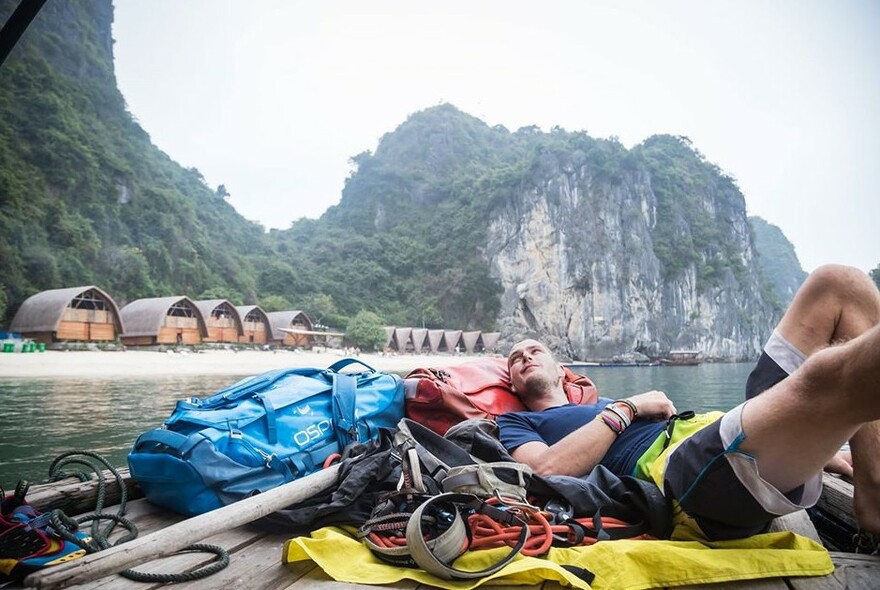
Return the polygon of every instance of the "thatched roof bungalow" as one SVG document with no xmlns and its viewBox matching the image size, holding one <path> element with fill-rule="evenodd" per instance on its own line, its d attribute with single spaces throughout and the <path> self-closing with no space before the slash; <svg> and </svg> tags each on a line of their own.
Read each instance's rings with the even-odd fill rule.
<svg viewBox="0 0 880 590">
<path fill-rule="evenodd" d="M 488 332 L 490 333 L 483 332 L 481 336 L 482 345 L 483 351 L 492 353 L 496 352 L 497 346 L 500 339 L 501 333 L 499 332 Z"/>
<path fill-rule="evenodd" d="M 313 324 L 309 317 L 302 311 L 298 310 L 282 311 L 270 312 L 266 314 L 270 322 L 272 334 L 271 338 L 274 343 L 281 346 L 303 347 L 307 348 L 312 346 L 314 333 Z"/>
<path fill-rule="evenodd" d="M 192 300 L 184 296 L 158 298 L 146 298 L 133 301 L 121 309 L 120 313 L 125 326 L 122 343 L 132 346 L 145 346 L 165 344 L 181 344 L 192 345 L 201 343 L 208 335 L 207 326 L 200 310 Z"/>
<path fill-rule="evenodd" d="M 448 352 L 462 352 L 464 347 L 461 341 L 462 331 L 460 330 L 448 330 L 444 332 L 443 344 L 441 346 L 441 350 Z"/>
<path fill-rule="evenodd" d="M 468 354 L 472 354 L 477 351 L 476 347 L 481 334 L 481 331 L 469 331 L 461 333 L 461 340 L 464 344 L 465 350 Z"/>
<path fill-rule="evenodd" d="M 215 299 L 211 300 L 198 300 L 194 302 L 204 318 L 209 335 L 204 340 L 205 342 L 238 343 L 240 338 L 243 334 L 243 327 L 242 320 L 238 311 L 232 303 L 224 299 Z"/>
<path fill-rule="evenodd" d="M 26 299 L 17 311 L 10 327 L 11 331 L 20 333 L 25 337 L 47 344 L 60 341 L 114 341 L 123 331 L 123 324 L 117 304 L 107 293 L 95 286 L 81 286 L 43 291 Z"/>
<path fill-rule="evenodd" d="M 259 306 L 253 305 L 251 306 L 237 306 L 236 309 L 242 321 L 243 332 L 240 337 L 239 342 L 247 344 L 267 344 L 271 338 L 271 324 L 267 315 Z"/>
<path fill-rule="evenodd" d="M 412 328 L 408 327 L 396 328 L 394 334 L 394 340 L 393 347 L 399 352 L 407 352 L 408 350 L 412 350 L 412 343 L 411 339 L 412 333 Z"/>
<path fill-rule="evenodd" d="M 392 346 L 395 332 L 395 327 L 391 326 L 384 327 L 386 339 L 385 344 L 382 350 L 390 350 Z"/>
<path fill-rule="evenodd" d="M 436 353 L 440 351 L 440 348 L 443 342 L 444 335 L 444 331 L 441 329 L 435 329 L 429 330 L 427 336 L 429 347 L 431 353 Z"/>
<path fill-rule="evenodd" d="M 423 328 L 412 328 L 411 338 L 414 352 L 421 353 L 425 343 L 428 332 L 428 330 Z"/>
</svg>

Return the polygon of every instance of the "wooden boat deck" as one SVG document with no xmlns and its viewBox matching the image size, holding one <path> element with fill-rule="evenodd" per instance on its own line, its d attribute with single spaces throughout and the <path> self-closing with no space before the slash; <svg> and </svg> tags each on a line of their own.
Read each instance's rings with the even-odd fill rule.
<svg viewBox="0 0 880 590">
<path fill-rule="evenodd" d="M 227 549 L 231 557 L 230 566 L 204 579 L 174 585 L 181 590 L 203 590 L 221 588 L 236 588 L 240 590 L 300 590 L 316 588 L 339 590 L 365 590 L 377 587 L 336 582 L 311 562 L 302 562 L 289 568 L 281 564 L 282 546 L 290 535 L 269 534 L 251 525 L 243 525 L 219 533 L 200 542 L 218 545 Z M 835 590 L 880 588 L 880 556 L 866 556 L 847 553 L 831 552 L 837 571 L 825 577 L 764 579 L 710 585 L 725 590 Z M 181 516 L 166 511 L 139 499 L 129 503 L 128 518 L 137 525 L 141 537 L 185 519 Z M 207 553 L 177 554 L 136 567 L 137 571 L 162 573 L 192 571 L 209 563 L 215 558 Z M 164 585 L 135 582 L 113 574 L 95 581 L 70 587 L 85 590 L 152 590 Z M 815 529 L 806 514 L 802 512 L 782 519 L 776 526 L 818 538 Z M 404 581 L 391 587 L 398 589 L 415 590 L 429 590 L 435 587 Z M 28 497 L 38 506 L 53 497 L 38 491 Z M 551 590 L 562 587 L 557 583 L 548 581 L 534 589 Z M 832 501 L 845 508 L 846 498 L 838 493 Z M 837 492 L 846 487 L 837 486 Z"/>
</svg>

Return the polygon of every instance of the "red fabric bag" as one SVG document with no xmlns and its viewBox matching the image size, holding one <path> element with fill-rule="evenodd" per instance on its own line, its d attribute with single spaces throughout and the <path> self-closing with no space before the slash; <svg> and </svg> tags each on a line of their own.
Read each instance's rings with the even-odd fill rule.
<svg viewBox="0 0 880 590">
<path fill-rule="evenodd" d="M 489 358 L 459 365 L 437 368 L 419 368 L 412 371 L 404 378 L 406 416 L 442 435 L 453 425 L 466 419 L 477 418 L 493 419 L 502 413 L 526 410 L 519 398 L 512 393 L 507 363 L 505 358 Z M 599 393 L 594 385 L 587 377 L 575 374 L 565 367 L 563 386 L 570 401 L 576 404 L 596 403 Z"/>
</svg>

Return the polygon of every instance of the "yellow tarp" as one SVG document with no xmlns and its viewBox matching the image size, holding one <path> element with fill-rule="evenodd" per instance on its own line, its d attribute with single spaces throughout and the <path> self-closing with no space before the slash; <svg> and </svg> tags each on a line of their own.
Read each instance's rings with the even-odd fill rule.
<svg viewBox="0 0 880 590">
<path fill-rule="evenodd" d="M 365 584 L 390 584 L 408 579 L 452 590 L 467 590 L 489 583 L 497 585 L 534 585 L 546 580 L 554 580 L 563 585 L 584 589 L 638 590 L 658 587 L 784 576 L 811 576 L 831 573 L 834 567 L 826 550 L 820 545 L 804 537 L 788 532 L 769 533 L 735 541 L 704 543 L 692 541 L 649 541 L 623 540 L 602 542 L 586 547 L 559 549 L 553 548 L 545 558 L 518 557 L 495 575 L 475 580 L 446 581 L 418 569 L 392 566 L 377 559 L 368 548 L 339 528 L 327 527 L 313 532 L 311 537 L 299 537 L 288 540 L 283 549 L 282 562 L 286 564 L 311 559 L 336 581 Z M 504 548 L 468 552 L 454 563 L 458 569 L 477 570 L 490 566 L 510 550 Z M 562 564 L 586 569 L 597 575 L 591 585 L 562 568 Z"/>
</svg>

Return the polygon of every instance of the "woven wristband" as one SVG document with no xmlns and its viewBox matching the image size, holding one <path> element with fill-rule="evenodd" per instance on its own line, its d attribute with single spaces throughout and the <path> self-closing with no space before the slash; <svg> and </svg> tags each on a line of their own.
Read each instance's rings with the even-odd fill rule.
<svg viewBox="0 0 880 590">
<path fill-rule="evenodd" d="M 603 412 L 598 414 L 595 419 L 603 422 L 614 434 L 618 436 L 622 433 L 623 429 L 620 423 Z"/>
<path fill-rule="evenodd" d="M 623 429 L 627 428 L 631 423 L 630 419 L 624 412 L 617 408 L 612 405 L 614 404 L 608 404 L 602 411 L 607 411 L 612 413 L 619 418 Z"/>
<path fill-rule="evenodd" d="M 620 399 L 612 402 L 612 404 L 625 404 L 630 410 L 632 414 L 632 420 L 634 421 L 638 415 L 638 411 L 634 403 L 627 399 Z"/>
</svg>

